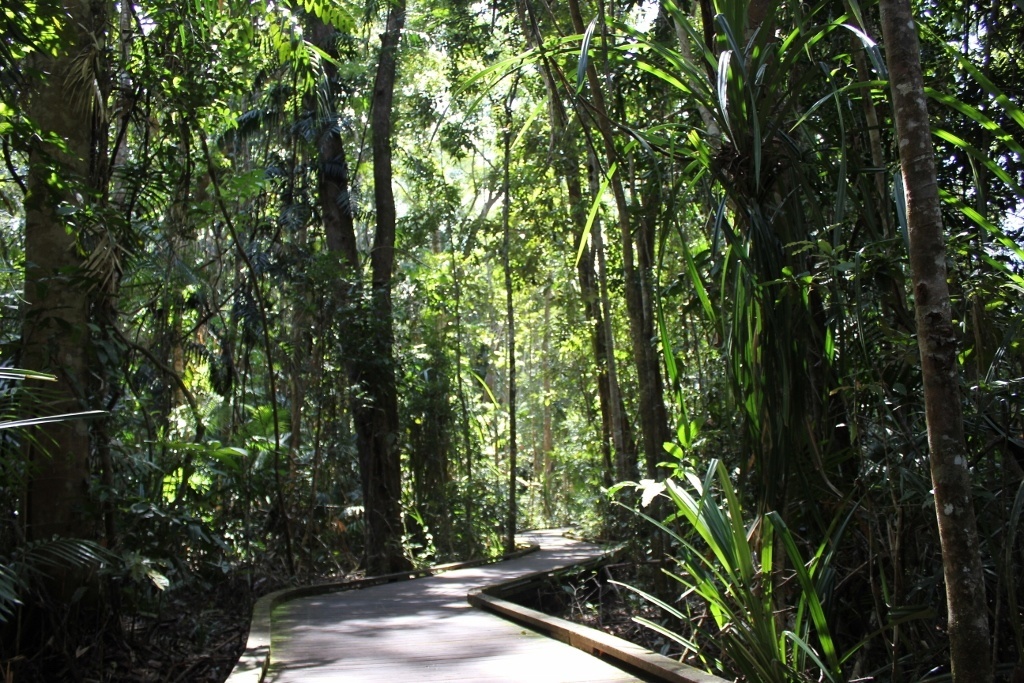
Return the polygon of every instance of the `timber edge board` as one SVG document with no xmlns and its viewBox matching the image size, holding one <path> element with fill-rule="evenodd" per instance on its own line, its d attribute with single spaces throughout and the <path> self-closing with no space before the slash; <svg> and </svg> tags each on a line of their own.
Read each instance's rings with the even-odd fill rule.
<svg viewBox="0 0 1024 683">
<path fill-rule="evenodd" d="M 476 567 L 521 557 L 541 549 L 537 544 L 532 543 L 523 548 L 494 559 L 482 559 L 436 565 L 425 569 L 407 571 L 347 581 L 285 588 L 267 594 L 259 598 L 254 605 L 250 627 L 244 651 L 224 683 L 263 683 L 271 659 L 271 620 L 273 610 L 281 604 L 295 599 L 369 587 L 432 576 L 453 570 Z"/>
<path fill-rule="evenodd" d="M 601 659 L 615 661 L 629 669 L 638 671 L 651 678 L 668 683 L 732 683 L 726 679 L 715 676 L 602 631 L 568 621 L 510 602 L 502 597 L 516 592 L 533 583 L 547 580 L 568 570 L 598 567 L 624 548 L 624 543 L 607 550 L 596 558 L 554 571 L 543 571 L 473 589 L 467 595 L 468 602 L 474 606 L 530 628 Z"/>
</svg>

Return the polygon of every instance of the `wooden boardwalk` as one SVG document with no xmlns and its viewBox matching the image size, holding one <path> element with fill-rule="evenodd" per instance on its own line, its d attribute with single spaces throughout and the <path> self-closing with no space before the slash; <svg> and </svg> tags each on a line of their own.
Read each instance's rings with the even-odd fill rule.
<svg viewBox="0 0 1024 683">
<path fill-rule="evenodd" d="M 339 683 L 381 681 L 389 683 L 446 681 L 473 682 L 584 683 L 615 683 L 641 680 L 594 656 L 467 604 L 467 593 L 474 588 L 516 578 L 534 572 L 549 571 L 593 558 L 602 552 L 597 546 L 567 539 L 554 530 L 524 534 L 526 540 L 540 544 L 541 550 L 517 559 L 474 568 L 454 570 L 428 578 L 292 600 L 274 608 L 270 667 L 266 679 L 275 683 L 331 681 Z"/>
</svg>

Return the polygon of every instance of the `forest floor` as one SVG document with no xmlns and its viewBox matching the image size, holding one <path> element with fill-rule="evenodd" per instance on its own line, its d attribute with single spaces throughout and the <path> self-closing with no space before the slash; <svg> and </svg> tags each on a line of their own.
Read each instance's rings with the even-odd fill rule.
<svg viewBox="0 0 1024 683">
<path fill-rule="evenodd" d="M 680 644 L 636 622 L 634 617 L 642 617 L 673 630 L 680 626 L 668 620 L 662 610 L 643 599 L 625 586 L 633 586 L 649 593 L 659 593 L 664 587 L 655 587 L 654 583 L 662 577 L 659 564 L 625 562 L 608 564 L 574 573 L 561 574 L 527 592 L 505 597 L 511 601 L 556 617 L 605 632 L 656 652 L 678 660 L 683 653 Z"/>
<path fill-rule="evenodd" d="M 267 579 L 251 587 L 243 580 L 226 575 L 213 581 L 196 581 L 156 594 L 142 606 L 122 602 L 112 610 L 104 609 L 99 617 L 80 602 L 73 609 L 44 600 L 27 601 L 17 618 L 0 629 L 0 681 L 63 681 L 69 683 L 219 683 L 225 680 L 244 648 L 254 597 L 280 587 Z"/>
<path fill-rule="evenodd" d="M 168 597 L 169 605 L 160 611 L 160 615 L 139 615 L 125 619 L 123 646 L 110 659 L 107 671 L 113 675 L 112 666 L 121 673 L 100 679 L 106 683 L 220 683 L 226 679 L 244 648 L 249 627 L 252 599 L 248 587 L 239 587 L 227 582 L 217 586 L 208 586 L 192 591 L 179 591 Z"/>
</svg>

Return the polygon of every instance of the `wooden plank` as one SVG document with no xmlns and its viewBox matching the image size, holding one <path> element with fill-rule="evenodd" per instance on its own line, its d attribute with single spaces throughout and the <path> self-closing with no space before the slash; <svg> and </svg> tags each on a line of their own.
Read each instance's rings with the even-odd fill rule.
<svg viewBox="0 0 1024 683">
<path fill-rule="evenodd" d="M 548 573 L 540 572 L 474 589 L 468 593 L 467 599 L 470 604 L 503 616 L 598 657 L 614 660 L 667 683 L 730 683 L 724 679 L 710 674 L 599 630 L 557 618 L 503 599 L 530 585 L 548 580 Z"/>
<path fill-rule="evenodd" d="M 542 550 L 522 558 L 482 567 L 460 569 L 413 581 L 375 586 L 355 591 L 306 597 L 282 603 L 273 610 L 271 660 L 266 679 L 275 683 L 322 681 L 373 682 L 432 681 L 563 683 L 623 683 L 640 680 L 608 663 L 515 623 L 472 608 L 465 597 L 474 588 L 532 573 L 551 571 L 601 555 L 600 547 L 563 538 L 559 533 L 542 533 L 535 536 Z"/>
<path fill-rule="evenodd" d="M 717 677 L 601 631 L 553 617 L 489 595 L 484 591 L 474 591 L 469 594 L 469 602 L 475 606 L 490 610 L 536 629 L 560 641 L 596 656 L 614 659 L 653 676 L 658 680 L 668 683 L 729 683 L 724 679 Z"/>
<path fill-rule="evenodd" d="M 329 584 L 286 588 L 261 597 L 254 606 L 246 647 L 225 683 L 261 683 L 265 678 L 271 655 L 271 611 L 282 603 L 302 597 L 315 596 L 420 578 L 458 569 L 477 567 L 491 563 L 487 560 L 474 560 L 435 566 L 427 569 Z M 507 555 L 505 559 L 517 559 L 539 550 L 537 543 L 529 543 L 526 548 Z"/>
<path fill-rule="evenodd" d="M 623 683 L 642 680 L 610 663 L 616 661 L 643 672 L 644 679 L 692 683 L 728 683 L 612 636 L 508 603 L 499 597 L 512 585 L 600 557 L 604 551 L 600 547 L 568 539 L 556 530 L 527 534 L 525 539 L 541 546 L 541 551 L 496 564 L 465 566 L 419 580 L 387 583 L 373 578 L 360 590 L 322 594 L 324 590 L 302 589 L 265 600 L 261 620 L 254 619 L 255 640 L 250 636 L 251 657 L 236 668 L 228 683 L 265 680 L 281 683 L 328 681 L 360 683 L 384 683 L 452 681 L 463 683 Z M 515 622 L 471 607 L 469 602 L 509 617 Z"/>
</svg>

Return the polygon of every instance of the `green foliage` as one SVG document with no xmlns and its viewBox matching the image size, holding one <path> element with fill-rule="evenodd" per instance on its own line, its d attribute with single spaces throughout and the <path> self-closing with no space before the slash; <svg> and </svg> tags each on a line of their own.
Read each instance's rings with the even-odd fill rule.
<svg viewBox="0 0 1024 683">
<path fill-rule="evenodd" d="M 670 499 L 673 511 L 664 522 L 642 515 L 672 538 L 679 554 L 669 575 L 686 589 L 679 606 L 632 588 L 682 622 L 694 624 L 692 635 L 677 634 L 644 617 L 636 620 L 683 645 L 708 667 L 727 675 L 741 674 L 748 681 L 846 681 L 841 665 L 852 653 L 838 653 L 829 628 L 827 600 L 833 589 L 835 576 L 831 566 L 832 550 L 839 544 L 846 521 L 837 522 L 833 535 L 806 560 L 795 537 L 777 513 L 771 512 L 748 523 L 735 489 L 722 462 L 713 460 L 702 481 L 692 470 L 679 470 L 676 475 L 687 482 L 688 487 L 670 479 L 663 482 L 645 481 L 639 485 L 645 507 L 658 495 Z M 711 613 L 713 623 L 692 616 L 692 600 L 697 597 Z M 774 554 L 780 550 L 785 552 L 785 559 Z"/>
<path fill-rule="evenodd" d="M 23 603 L 22 596 L 36 583 L 67 572 L 82 573 L 93 571 L 114 560 L 112 554 L 97 543 L 83 539 L 69 539 L 53 538 L 24 543 L 8 555 L 0 555 L 0 624 L 5 623 L 13 616 L 15 608 Z"/>
<path fill-rule="evenodd" d="M 510 127 L 510 263 L 517 323 L 520 526 L 575 523 L 648 541 L 632 520 L 617 519 L 603 493 L 620 467 L 635 481 L 637 462 L 612 450 L 597 387 L 615 369 L 626 430 L 635 429 L 641 385 L 629 348 L 621 237 L 615 237 L 614 184 L 625 189 L 634 250 L 647 238 L 655 266 L 650 294 L 675 436 L 668 459 L 691 468 L 717 457 L 736 483 L 716 471 L 666 483 L 663 493 L 675 506 L 676 571 L 690 599 L 655 598 L 709 630 L 708 635 L 677 633 L 715 668 L 734 667 L 756 680 L 834 679 L 852 672 L 895 680 L 920 679 L 943 658 L 942 601 L 920 392 L 890 116 L 872 5 L 776 3 L 767 26 L 750 27 L 747 2 L 716 3 L 718 15 L 696 16 L 701 4 L 664 3 L 657 15 L 622 6 L 583 6 L 579 36 L 562 5 L 534 15 L 455 0 L 410 8 L 408 39 L 400 49 L 393 150 L 399 212 L 394 289 L 395 357 L 378 359 L 369 343 L 369 291 L 358 285 L 374 252 L 369 112 L 382 4 L 152 1 L 134 4 L 102 38 L 98 84 L 110 124 L 106 190 L 60 210 L 97 268 L 85 282 L 112 295 L 93 302 L 94 366 L 81 410 L 106 409 L 109 419 L 88 421 L 96 440 L 91 525 L 114 530 L 110 571 L 134 608 L 159 611 L 163 578 L 169 591 L 241 576 L 252 586 L 285 581 L 288 553 L 296 556 L 296 582 L 355 570 L 363 553 L 363 504 L 352 409 L 363 397 L 349 367 L 396 371 L 400 392 L 405 548 L 420 563 L 497 553 L 508 490 L 508 412 L 498 228 L 500 139 Z M 1021 640 L 1018 587 L 1020 519 L 1023 252 L 1018 213 L 1024 176 L 1017 13 L 1008 5 L 962 7 L 938 2 L 925 23 L 926 78 L 940 158 L 968 432 L 990 562 L 988 575 L 1004 662 Z M 0 20 L 1 261 L 0 344 L 10 359 L 23 323 L 23 183 L 31 141 L 53 137 L 23 115 L 33 82 L 32 54 L 60 46 L 59 6 L 15 0 Z M 353 215 L 359 264 L 351 269 L 329 246 L 319 183 L 324 170 L 348 183 L 337 205 Z M 614 368 L 594 348 L 593 297 L 579 277 L 588 259 L 602 266 Z M 27 466 L 17 458 L 25 430 L 5 429 L 3 504 L 18 510 Z M 586 67 L 594 66 L 605 86 L 617 165 L 604 163 Z M 16 549 L 0 562 L 0 605 L 12 606 L 23 590 Z M 510 74 L 519 82 L 509 122 L 502 107 Z M 864 501 L 845 534 L 839 534 L 851 498 Z M 4 419 L 39 421 L 9 403 Z M 327 141 L 339 144 L 345 157 L 320 158 Z M 71 188 L 54 159 L 51 181 Z M 1 534 L 15 548 L 17 518 Z"/>
</svg>

